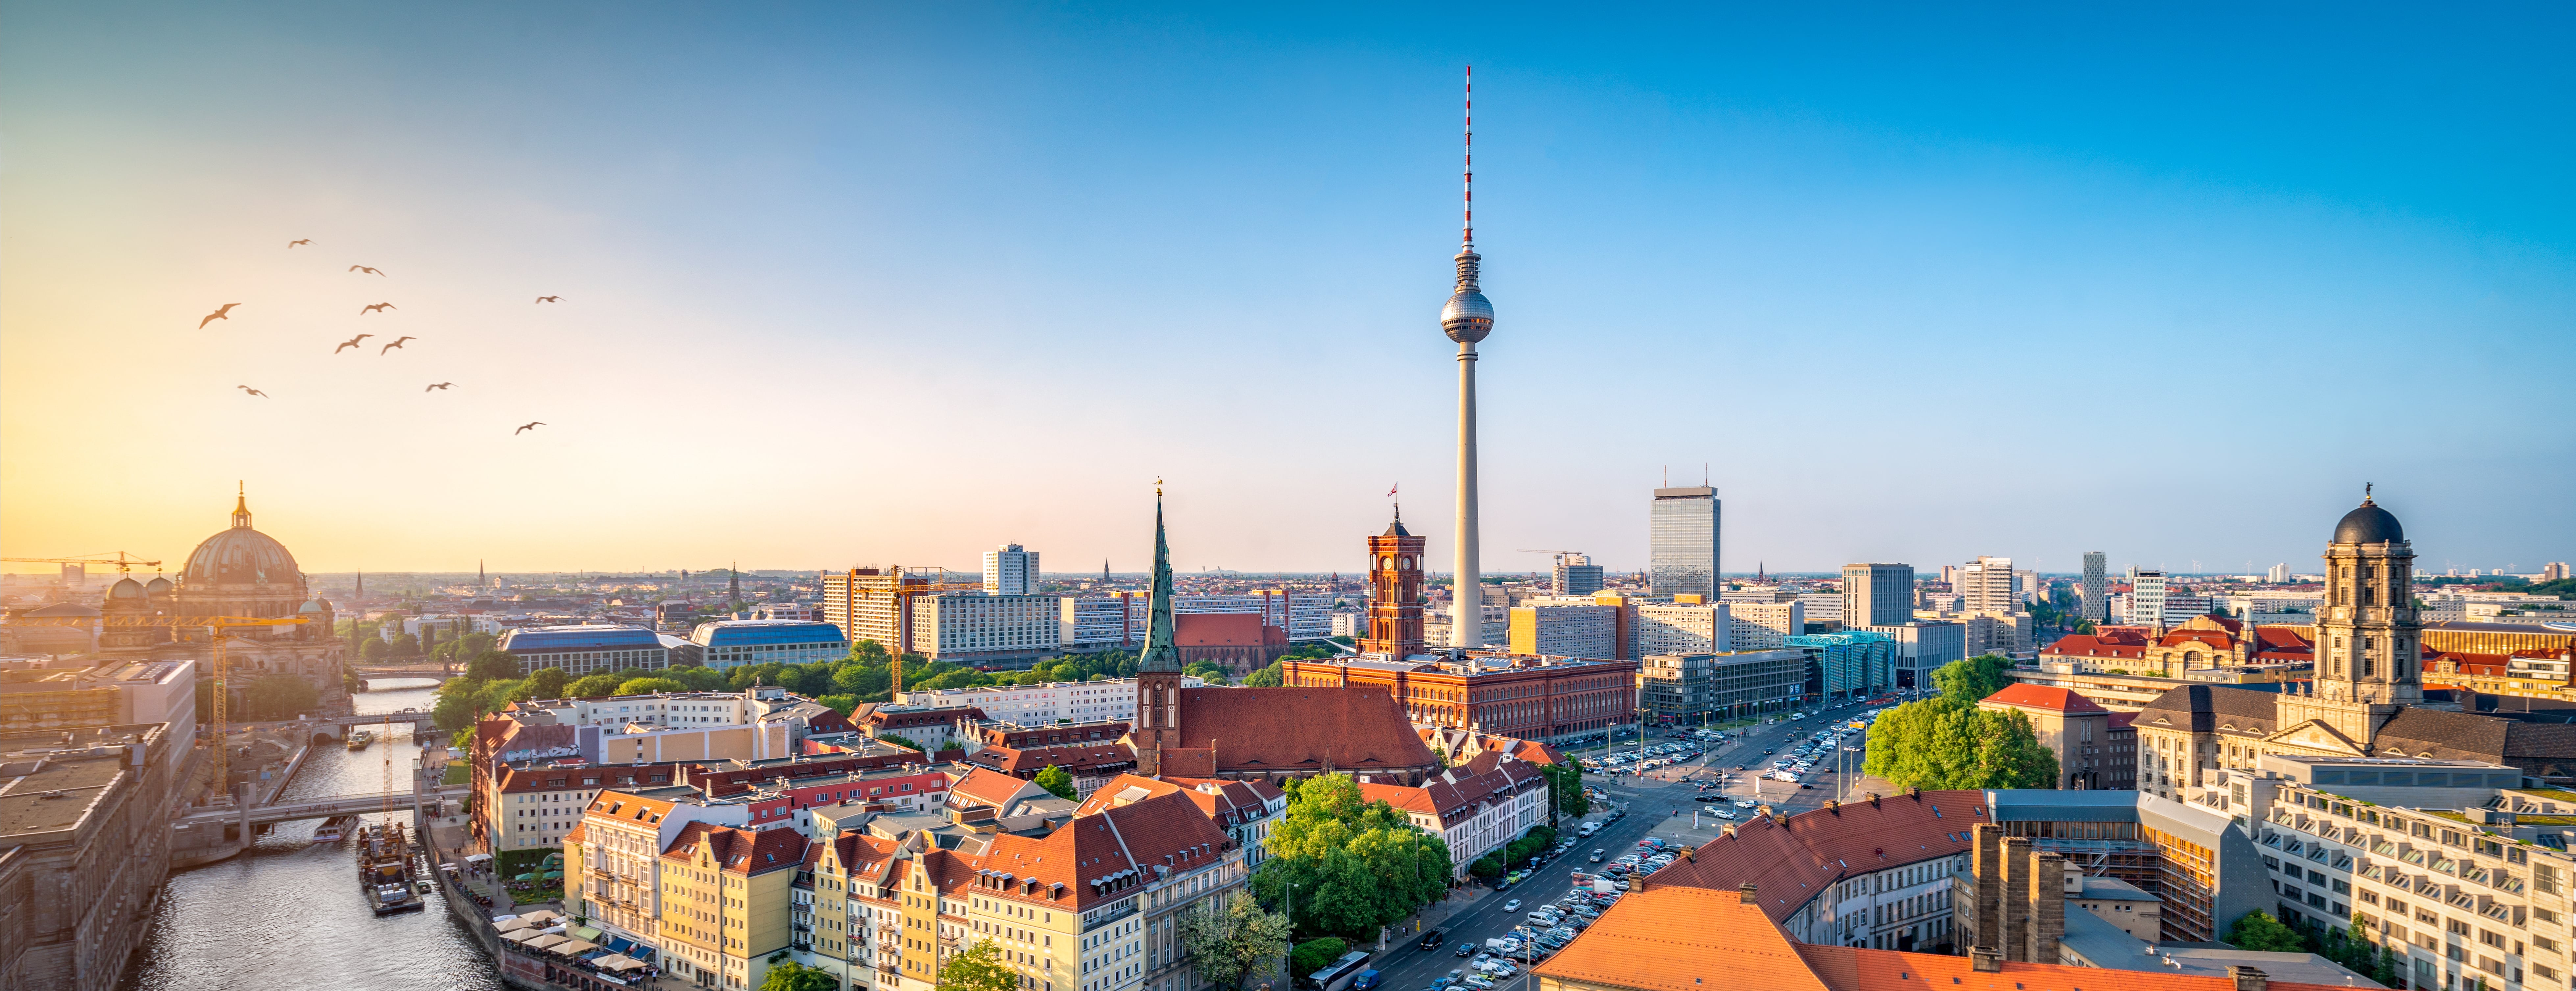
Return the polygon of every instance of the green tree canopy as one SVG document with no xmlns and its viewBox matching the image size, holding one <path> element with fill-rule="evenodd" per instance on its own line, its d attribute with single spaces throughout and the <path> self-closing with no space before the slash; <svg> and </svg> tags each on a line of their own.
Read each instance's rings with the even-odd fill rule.
<svg viewBox="0 0 2576 991">
<path fill-rule="evenodd" d="M 896 734 L 887 733 L 877 735 L 875 739 L 891 745 L 929 753 L 928 749 L 921 744 L 906 737 Z"/>
<path fill-rule="evenodd" d="M 1304 779 L 1292 795 L 1289 810 L 1266 844 L 1273 855 L 1252 878 L 1255 891 L 1265 905 L 1287 905 L 1289 885 L 1296 885 L 1291 917 L 1299 930 L 1373 939 L 1378 928 L 1392 923 L 1444 895 L 1453 869 L 1448 848 L 1439 836 L 1427 834 L 1385 802 L 1364 802 L 1352 776 L 1336 773 Z"/>
<path fill-rule="evenodd" d="M 1291 980 L 1301 979 L 1329 965 L 1349 951 L 1348 941 L 1338 937 L 1326 936 L 1297 944 L 1291 952 L 1290 963 Z"/>
<path fill-rule="evenodd" d="M 526 680 L 534 698 L 561 698 L 566 687 L 571 680 L 568 674 L 559 668 L 543 668 L 530 674 Z"/>
<path fill-rule="evenodd" d="M 263 721 L 289 719 L 315 709 L 319 699 L 318 689 L 308 680 L 298 675 L 284 674 L 268 674 L 250 681 L 241 689 L 242 709 L 234 718 L 246 721 Z"/>
<path fill-rule="evenodd" d="M 379 637 L 369 636 L 360 642 L 359 651 L 362 660 L 371 663 L 385 661 L 391 653 L 391 646 Z"/>
<path fill-rule="evenodd" d="M 2230 928 L 2225 941 L 2240 949 L 2267 952 L 2308 952 L 2306 941 L 2294 930 L 2267 913 L 2257 909 L 2238 919 Z"/>
<path fill-rule="evenodd" d="M 614 693 L 618 695 L 632 695 L 665 692 L 677 693 L 690 691 L 689 686 L 679 681 L 665 677 L 639 677 L 627 680 L 619 685 Z"/>
<path fill-rule="evenodd" d="M 846 694 L 835 694 L 816 697 L 816 702 L 844 716 L 852 714 L 860 703 L 857 696 Z"/>
<path fill-rule="evenodd" d="M 615 694 L 617 689 L 629 677 L 618 673 L 606 672 L 584 676 L 569 683 L 565 689 L 565 697 L 580 698 L 605 696 Z"/>
<path fill-rule="evenodd" d="M 1051 764 L 1043 768 L 1033 779 L 1036 784 L 1058 797 L 1070 800 L 1077 799 L 1077 788 L 1070 773 L 1062 767 Z"/>
<path fill-rule="evenodd" d="M 817 968 L 811 968 L 792 961 L 779 961 L 771 964 L 761 985 L 761 991 L 837 991 L 840 983 L 831 972 Z"/>
<path fill-rule="evenodd" d="M 2009 659 L 1991 653 L 1948 663 L 1933 673 L 1934 682 L 1944 696 L 1956 702 L 1972 706 L 2013 683 L 2008 671 L 2014 666 Z"/>
<path fill-rule="evenodd" d="M 936 991 L 1018 991 L 1020 986 L 1018 974 L 1005 962 L 998 944 L 984 939 L 939 964 Z"/>
<path fill-rule="evenodd" d="M 1239 893 L 1228 894 L 1219 907 L 1211 908 L 1204 902 L 1186 912 L 1179 921 L 1179 938 L 1187 955 L 1201 977 L 1223 989 L 1238 989 L 1249 974 L 1265 971 L 1287 950 L 1291 930 L 1285 916 L 1263 910 L 1255 899 Z"/>
<path fill-rule="evenodd" d="M 1550 790 L 1552 803 L 1558 814 L 1578 818 L 1588 814 L 1591 804 L 1581 785 L 1581 770 L 1577 764 L 1544 764 L 1540 771 Z"/>
<path fill-rule="evenodd" d="M 1246 676 L 1243 683 L 1246 687 L 1282 687 L 1284 683 L 1284 664 L 1279 661 L 1273 661 L 1268 665 Z"/>
<path fill-rule="evenodd" d="M 2060 771 L 2056 755 L 2040 744 L 2026 715 L 2016 710 L 1984 710 L 1958 701 L 1958 695 L 1945 694 L 1884 711 L 1871 729 L 1864 771 L 1901 786 L 1929 789 L 2054 788 Z M 1941 670 L 1945 673 L 1965 662 L 1955 662 Z"/>
</svg>

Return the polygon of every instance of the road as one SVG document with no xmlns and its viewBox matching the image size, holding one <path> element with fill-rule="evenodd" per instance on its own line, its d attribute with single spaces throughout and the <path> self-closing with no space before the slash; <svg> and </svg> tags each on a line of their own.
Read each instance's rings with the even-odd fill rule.
<svg viewBox="0 0 2576 991">
<path fill-rule="evenodd" d="M 1814 789 L 1753 778 L 1753 772 L 1732 772 L 1736 764 L 1764 770 L 1776 756 L 1762 754 L 1765 749 L 1784 751 L 1831 721 L 1847 720 L 1867 707 L 1848 705 L 1798 723 L 1778 722 L 1752 727 L 1745 737 L 1686 764 L 1657 769 L 1648 775 L 1586 775 L 1586 783 L 1604 790 L 1629 814 L 1582 841 L 1568 854 L 1542 866 L 1520 884 L 1501 892 L 1483 891 L 1471 905 L 1442 921 L 1443 939 L 1439 950 L 1420 950 L 1417 935 L 1393 944 L 1372 964 L 1384 974 L 1385 991 L 1422 991 L 1435 979 L 1471 962 L 1454 954 L 1457 944 L 1507 935 L 1531 909 L 1562 897 L 1572 885 L 1570 874 L 1577 870 L 1596 872 L 1587 855 L 1595 848 L 1605 850 L 1605 861 L 1634 850 L 1638 841 L 1649 836 L 1696 846 L 1715 838 L 1724 821 L 1694 812 L 1703 804 L 1690 782 L 1727 776 L 1726 801 L 1749 797 L 1788 814 L 1818 808 L 1836 795 L 1837 779 L 1855 797 L 1869 789 L 1892 795 L 1897 789 L 1885 782 L 1862 777 L 1858 770 L 1862 753 L 1850 753 L 1850 770 L 1807 776 Z M 1498 984 L 1497 991 L 1530 991 L 1527 969 L 1518 978 Z M 1505 912 L 1501 906 L 1515 898 L 1525 902 L 1517 911 Z M 1605 751 L 1593 747 L 1579 755 L 1597 759 Z M 1658 736 L 1649 740 L 1650 746 L 1677 741 Z M 1638 744 L 1631 738 L 1622 749 L 1633 751 Z M 1848 744 L 1857 747 L 1863 739 L 1856 735 Z"/>
</svg>

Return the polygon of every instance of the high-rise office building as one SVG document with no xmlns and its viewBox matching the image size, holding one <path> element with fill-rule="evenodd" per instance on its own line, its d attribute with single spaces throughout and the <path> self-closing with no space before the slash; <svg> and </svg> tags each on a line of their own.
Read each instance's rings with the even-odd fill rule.
<svg viewBox="0 0 2576 991">
<path fill-rule="evenodd" d="M 2081 591 L 2083 619 L 2099 623 L 2108 621 L 2108 590 L 2106 556 L 2101 551 L 2089 551 L 2084 553 Z"/>
<path fill-rule="evenodd" d="M 1587 554 L 1566 552 L 1556 555 L 1551 586 L 1554 595 L 1592 595 L 1603 587 L 1603 567 L 1589 563 Z"/>
<path fill-rule="evenodd" d="M 2290 569 L 2286 563 L 2277 563 L 2268 570 L 2267 581 L 2272 584 L 2286 584 L 2290 582 Z"/>
<path fill-rule="evenodd" d="M 2127 571 L 2132 590 L 2127 601 L 2127 615 L 2122 618 L 2125 623 L 2155 627 L 2163 626 L 2167 596 L 2165 575 L 2161 570 L 2132 567 Z"/>
<path fill-rule="evenodd" d="M 983 559 L 983 590 L 986 595 L 1036 595 L 1040 556 L 1037 552 L 1024 550 L 1019 544 L 1003 544 L 996 550 L 985 552 Z"/>
<path fill-rule="evenodd" d="M 1911 621 L 1914 605 L 1914 571 L 1911 565 L 1899 563 L 1850 563 L 1843 567 L 1842 609 L 1841 622 L 1850 627 L 1896 625 Z"/>
<path fill-rule="evenodd" d="M 1716 600 L 1718 592 L 1721 507 L 1714 487 L 1702 486 L 1656 488 L 1650 511 L 1650 555 L 1648 577 L 1654 596 L 1701 595 Z"/>
<path fill-rule="evenodd" d="M 2020 607 L 2015 591 L 2015 576 L 2011 558 L 1980 555 L 1976 560 L 1959 568 L 1954 588 L 1964 599 L 1967 610 L 2015 611 Z"/>
<path fill-rule="evenodd" d="M 2564 580 L 2570 576 L 2570 565 L 2566 562 L 2551 562 L 2544 565 L 2542 572 L 2542 578 L 2543 582 Z M 2283 565 L 2275 569 L 2285 576 L 2281 581 L 2286 581 L 2287 567 Z"/>
</svg>

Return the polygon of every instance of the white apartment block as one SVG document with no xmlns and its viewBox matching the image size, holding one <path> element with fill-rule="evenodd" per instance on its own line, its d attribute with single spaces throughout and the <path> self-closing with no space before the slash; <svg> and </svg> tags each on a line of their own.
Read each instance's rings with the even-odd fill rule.
<svg viewBox="0 0 2576 991">
<path fill-rule="evenodd" d="M 1291 641 L 1324 639 L 1331 636 L 1331 596 L 1265 590 L 1251 593 L 1216 595 L 1175 595 L 1172 600 L 1175 615 L 1197 613 L 1261 615 L 1266 625 L 1283 628 Z M 1146 618 L 1145 596 L 1139 594 L 1132 596 L 1135 604 L 1129 620 L 1131 638 L 1139 642 L 1144 639 Z"/>
<path fill-rule="evenodd" d="M 905 692 L 901 698 L 903 705 L 933 709 L 972 707 L 981 709 L 990 720 L 1026 726 L 1118 720 L 1133 722 L 1136 714 L 1136 681 L 1132 679 L 1109 679 L 1085 682 L 1055 682 L 1038 685 L 998 686 Z M 1204 680 L 1195 676 L 1183 676 L 1183 688 L 1204 687 Z"/>
<path fill-rule="evenodd" d="M 1728 607 L 1729 637 L 1730 649 L 1736 651 L 1770 650 L 1784 646 L 1784 638 L 1805 634 L 1805 604 L 1797 601 L 1777 602 L 1751 602 L 1731 601 L 1724 604 Z"/>
<path fill-rule="evenodd" d="M 1369 618 L 1365 612 L 1336 612 L 1330 614 L 1331 635 L 1339 637 L 1347 636 L 1355 639 L 1368 636 Z"/>
<path fill-rule="evenodd" d="M 748 693 L 690 692 L 541 700 L 514 703 L 509 713 L 527 723 L 534 714 L 538 724 L 622 727 L 632 724 L 673 727 L 736 725 L 751 723 L 768 710 Z"/>
<path fill-rule="evenodd" d="M 2165 614 L 2167 593 L 2165 575 L 2161 570 L 2133 568 L 2129 569 L 2128 576 L 2132 590 L 2126 597 L 2126 612 L 2120 617 L 2121 621 L 2133 625 L 2155 626 L 2162 625 Z"/>
<path fill-rule="evenodd" d="M 1064 597 L 1059 600 L 1059 643 L 1066 651 L 1091 651 L 1129 644 L 1131 614 L 1144 608 L 1143 598 L 1122 595 L 1103 597 Z"/>
<path fill-rule="evenodd" d="M 1721 602 L 1716 604 L 1646 603 L 1637 606 L 1634 634 L 1637 656 L 1732 653 L 1733 638 L 1732 603 Z"/>
<path fill-rule="evenodd" d="M 2011 558 L 1980 555 L 1976 560 L 1959 568 L 1954 589 L 1966 599 L 1965 608 L 1971 611 L 2011 611 L 2017 609 L 2021 600 L 2017 594 L 2015 574 Z"/>
<path fill-rule="evenodd" d="M 1060 600 L 1053 596 L 1023 595 L 988 595 L 961 593 L 915 597 L 912 606 L 912 649 L 933 658 L 1001 652 L 1052 652 L 1060 649 Z"/>
<path fill-rule="evenodd" d="M 1811 622 L 1842 622 L 1844 617 L 1844 595 L 1840 592 L 1824 592 L 1802 593 L 1795 597 L 1795 601 L 1803 606 L 1805 620 Z"/>
<path fill-rule="evenodd" d="M 1003 544 L 997 549 L 983 554 L 983 589 L 986 595 L 1036 595 L 1038 588 L 1040 552 L 1024 550 L 1019 544 Z"/>
</svg>

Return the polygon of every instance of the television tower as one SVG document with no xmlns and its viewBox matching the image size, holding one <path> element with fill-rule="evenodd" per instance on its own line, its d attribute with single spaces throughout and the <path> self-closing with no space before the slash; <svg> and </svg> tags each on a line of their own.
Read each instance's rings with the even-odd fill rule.
<svg viewBox="0 0 2576 991">
<path fill-rule="evenodd" d="M 1462 246 L 1455 258 L 1456 288 L 1441 312 L 1441 325 L 1447 337 L 1458 344 L 1459 392 L 1457 457 L 1457 502 L 1453 618 L 1450 646 L 1459 648 L 1482 647 L 1482 605 L 1479 545 L 1477 437 L 1475 390 L 1476 345 L 1492 331 L 1493 309 L 1479 287 L 1480 257 L 1473 247 L 1472 196 L 1472 66 L 1468 66 L 1465 93 Z"/>
</svg>

